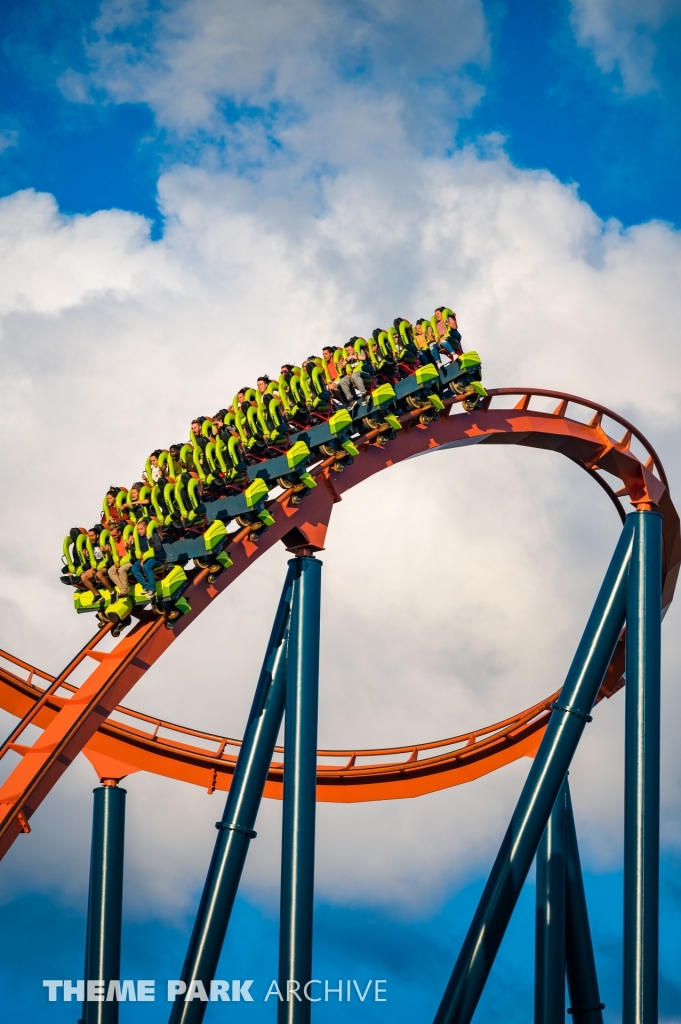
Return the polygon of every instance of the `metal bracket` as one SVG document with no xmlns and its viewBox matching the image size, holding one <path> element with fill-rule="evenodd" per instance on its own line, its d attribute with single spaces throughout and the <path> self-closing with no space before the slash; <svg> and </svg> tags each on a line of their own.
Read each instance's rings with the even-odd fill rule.
<svg viewBox="0 0 681 1024">
<path fill-rule="evenodd" d="M 594 718 L 582 711 L 568 706 L 561 705 L 554 701 L 549 706 L 551 709 L 560 710 L 574 715 L 582 719 L 588 723 L 592 722 Z"/>
<path fill-rule="evenodd" d="M 237 824 L 231 824 L 220 821 L 215 823 L 216 830 L 229 830 L 246 835 L 250 838 L 254 838 L 257 836 L 257 832 L 251 829 L 245 828 Z"/>
<path fill-rule="evenodd" d="M 31 828 L 25 815 L 23 811 L 17 811 L 17 820 L 23 834 L 24 833 L 31 833 Z"/>
</svg>

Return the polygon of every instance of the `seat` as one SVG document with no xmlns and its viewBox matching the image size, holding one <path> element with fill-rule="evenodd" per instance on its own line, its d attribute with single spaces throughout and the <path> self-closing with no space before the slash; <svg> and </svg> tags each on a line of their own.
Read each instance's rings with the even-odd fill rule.
<svg viewBox="0 0 681 1024">
<path fill-rule="evenodd" d="M 287 380 L 286 376 L 282 374 L 279 378 L 278 383 L 279 396 L 281 400 L 287 417 L 290 421 L 300 425 L 306 425 L 307 413 L 304 394 L 300 380 L 300 367 L 294 367 Z"/>
<path fill-rule="evenodd" d="M 181 518 L 186 529 L 191 528 L 191 533 L 200 532 L 200 528 L 205 522 L 204 510 L 199 498 L 198 491 L 198 478 L 186 472 L 180 475 L 175 485 L 175 499 Z"/>
<path fill-rule="evenodd" d="M 62 547 L 63 561 L 71 577 L 77 577 L 81 575 L 85 568 L 90 566 L 82 558 L 83 542 L 79 538 L 85 538 L 86 532 L 84 528 L 72 528 L 67 536 L 64 538 Z"/>
<path fill-rule="evenodd" d="M 300 383 L 308 411 L 320 418 L 325 418 L 330 409 L 330 394 L 324 383 L 324 371 L 320 361 L 308 360 L 304 366 L 300 378 Z"/>
</svg>

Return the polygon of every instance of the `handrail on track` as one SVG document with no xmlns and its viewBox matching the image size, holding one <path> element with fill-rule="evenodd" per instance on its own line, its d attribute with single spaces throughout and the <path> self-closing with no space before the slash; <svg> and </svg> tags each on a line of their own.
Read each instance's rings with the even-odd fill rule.
<svg viewBox="0 0 681 1024">
<path fill-rule="evenodd" d="M 356 441 L 362 456 L 338 478 L 328 475 L 333 459 L 322 459 L 309 470 L 325 481 L 295 509 L 288 504 L 288 491 L 273 497 L 268 504 L 276 524 L 260 544 L 252 543 L 247 526 L 231 537 L 234 566 L 212 585 L 205 580 L 209 570 L 191 573 L 193 612 L 177 625 L 178 634 L 263 551 L 287 536 L 292 526 L 302 527 L 320 548 L 332 506 L 350 488 L 387 466 L 430 450 L 475 442 L 525 444 L 562 453 L 595 478 L 624 516 L 621 498 L 627 493 L 636 507 L 658 506 L 663 514 L 665 608 L 671 600 L 681 559 L 679 519 L 669 495 L 666 475 L 654 448 L 632 423 L 603 405 L 572 395 L 539 388 L 502 388 L 490 390 L 481 410 L 453 415 L 461 398 L 447 398 L 442 418 L 427 425 L 418 422 L 422 409 L 400 416 L 403 429 L 386 449 L 377 445 L 382 427 Z M 63 734 L 49 723 L 61 718 L 67 730 L 79 703 L 58 694 L 83 691 L 83 700 L 92 700 L 96 691 L 109 695 L 91 713 L 95 724 L 80 723 L 79 741 L 70 741 L 64 765 L 82 748 L 97 767 L 97 758 L 113 758 L 124 773 L 146 769 L 208 787 L 228 789 L 241 741 L 177 724 L 126 707 L 120 703 L 136 680 L 168 648 L 174 636 L 147 621 L 135 626 L 109 654 L 95 650 L 106 629 L 95 636 L 57 678 L 3 651 L 0 657 L 27 674 L 26 679 L 0 666 L 0 695 L 11 706 L 27 712 L 18 729 L 34 720 L 53 737 Z M 318 750 L 318 799 L 346 801 L 414 796 L 471 780 L 534 751 L 551 713 L 553 694 L 532 707 L 492 725 L 442 739 L 395 747 Z M 5 785 L 5 807 L 18 800 L 11 813 L 19 816 L 24 806 L 29 817 L 64 768 L 55 763 L 30 800 Z M 623 642 L 621 638 L 599 697 L 610 696 L 623 685 Z M 81 688 L 68 681 L 73 669 L 89 655 L 101 663 Z M 282 762 L 274 759 L 266 785 L 266 796 L 281 796 Z M 15 732 L 5 746 L 40 760 L 48 739 L 31 748 L 18 748 Z M 622 427 L 623 436 L 617 441 L 604 432 L 603 417 Z M 531 407 L 534 398 L 555 399 L 558 404 L 549 412 Z M 568 416 L 572 405 L 591 414 L 590 422 Z M 619 479 L 625 486 L 615 492 L 600 471 Z M 645 463 L 629 448 L 634 437 L 643 448 Z M 0 856 L 13 840 L 0 830 Z M 505 396 L 520 396 L 512 410 L 500 402 Z"/>
<path fill-rule="evenodd" d="M 487 726 L 442 739 L 394 747 L 371 748 L 318 749 L 318 758 L 351 758 L 355 762 L 357 758 L 378 757 L 389 757 L 401 754 L 409 754 L 412 761 L 422 752 L 447 748 L 471 746 L 488 737 L 494 737 L 507 730 L 530 721 L 546 710 L 555 695 L 554 694 L 529 708 L 505 719 Z M 159 735 L 162 730 L 199 740 L 215 743 L 219 750 L 212 756 L 229 760 L 235 757 L 225 753 L 225 747 L 233 747 L 238 751 L 242 744 L 241 740 L 182 725 L 120 705 L 115 708 L 109 720 L 119 722 L 112 715 L 118 715 L 149 724 L 153 729 L 145 733 L 148 738 L 157 742 L 169 745 L 174 743 L 172 737 Z M 34 708 L 36 713 L 57 690 L 57 679 L 0 649 L 0 660 L 5 659 L 29 671 L 29 678 L 21 681 L 39 693 Z M 32 681 L 35 676 L 48 680 L 52 684 L 44 689 Z M 59 685 L 74 694 L 79 688 L 63 680 Z M 0 668 L 0 676 L 15 675 Z M 284 748 L 277 745 L 274 752 L 284 754 Z"/>
<path fill-rule="evenodd" d="M 52 677 L 40 670 L 28 665 L 7 652 L 0 650 L 0 658 L 7 660 L 21 667 L 30 669 L 29 682 L 36 676 L 49 682 L 49 686 L 44 689 L 40 697 L 29 711 L 17 724 L 0 747 L 0 761 L 6 755 L 28 726 L 32 723 L 39 712 L 46 704 L 50 696 L 54 695 L 62 686 L 75 692 L 75 686 L 65 684 L 66 679 L 75 669 L 97 646 L 102 639 L 111 630 L 111 624 L 104 626 L 89 640 L 75 657 L 57 677 Z"/>
<path fill-rule="evenodd" d="M 557 392 L 549 389 L 529 388 L 498 388 L 487 391 L 490 397 L 506 395 L 522 395 L 527 396 L 527 403 L 516 407 L 528 410 L 532 396 L 556 398 L 560 400 L 559 406 L 550 415 L 566 418 L 567 407 L 572 404 L 593 410 L 602 417 L 606 416 L 621 425 L 625 430 L 625 436 L 616 444 L 624 446 L 619 450 L 628 449 L 627 433 L 636 438 L 650 456 L 649 464 L 645 464 L 647 469 L 655 468 L 662 483 L 669 490 L 668 480 L 659 456 L 653 446 L 637 427 L 625 418 L 602 404 L 565 393 Z M 592 421 L 589 425 L 594 426 L 600 425 L 600 419 L 596 422 Z"/>
</svg>

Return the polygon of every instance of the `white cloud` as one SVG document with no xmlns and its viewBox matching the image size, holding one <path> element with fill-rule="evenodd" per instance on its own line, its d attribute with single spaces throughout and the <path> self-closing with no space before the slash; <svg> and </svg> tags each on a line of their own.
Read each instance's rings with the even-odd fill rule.
<svg viewBox="0 0 681 1024">
<path fill-rule="evenodd" d="M 0 563 L 4 577 L 0 645 L 56 671 L 90 632 L 93 620 L 75 616 L 57 574 L 62 537 L 71 525 L 93 523 L 105 488 L 138 478 L 149 450 L 184 438 L 191 417 L 227 405 L 238 386 L 283 361 L 405 315 L 414 319 L 446 300 L 457 308 L 467 345 L 481 350 L 488 384 L 552 387 L 598 399 L 634 419 L 658 446 L 673 481 L 678 470 L 681 239 L 668 225 L 603 223 L 577 194 L 545 172 L 520 171 L 508 162 L 499 136 L 447 159 L 455 118 L 469 113 L 480 94 L 468 66 L 485 64 L 489 47 L 481 5 L 474 0 L 420 5 L 365 0 L 351 8 L 302 2 L 230 5 L 198 0 L 157 7 L 121 0 L 103 4 L 90 49 L 91 74 L 61 78 L 62 90 L 73 99 L 147 102 L 161 126 L 192 144 L 199 167 L 173 164 L 158 182 L 165 235 L 152 243 L 144 218 L 119 210 L 67 218 L 49 197 L 28 190 L 0 200 L 0 422 L 6 490 L 0 514 Z M 481 447 L 417 459 L 365 484 L 335 508 L 325 564 L 320 745 L 398 744 L 436 738 L 501 719 L 560 686 L 619 529 L 614 511 L 583 473 L 549 453 Z M 319 808 L 318 889 L 327 900 L 374 902 L 422 913 L 490 863 L 528 765 L 525 761 L 480 782 L 416 801 Z M 128 703 L 168 718 L 237 735 L 243 727 L 284 572 L 284 548 L 258 561 L 141 681 Z M 206 868 L 221 797 L 171 782 L 137 775 L 130 779 L 127 885 L 131 905 L 171 917 L 188 906 Z M 42 884 L 74 900 L 84 884 L 92 773 L 82 764 L 67 774 L 3 864 L 4 893 Z M 575 803 L 589 865 L 609 868 L 619 860 L 622 695 L 600 707 L 573 768 Z M 278 805 L 266 801 L 244 881 L 251 896 L 270 901 L 277 887 Z M 664 838 L 678 848 L 678 754 L 669 734 L 680 701 L 667 686 Z M 678 675 L 677 610 L 666 618 L 667 681 Z"/>
<path fill-rule="evenodd" d="M 22 311 L 45 314 L 56 314 L 88 304 L 104 294 L 129 298 L 136 294 L 148 292 L 161 278 L 166 285 L 172 281 L 172 273 L 163 272 L 163 255 L 149 243 L 147 222 L 140 216 L 102 210 L 88 216 L 65 217 L 60 214 L 52 196 L 27 190 L 2 199 L 2 232 L 0 236 L 0 263 L 3 268 L 3 281 L 0 293 L 0 312 L 4 315 Z M 181 287 L 180 279 L 175 277 L 175 287 Z"/>
<path fill-rule="evenodd" d="M 92 30 L 87 52 L 92 70 L 88 76 L 69 70 L 59 79 L 63 93 L 72 101 L 83 102 L 97 92 L 116 102 L 145 102 L 155 113 L 160 126 L 183 138 L 222 139 L 221 159 L 256 165 L 275 156 L 283 143 L 287 157 L 304 127 L 306 140 L 317 138 L 316 154 L 293 148 L 295 159 L 313 157 L 335 166 L 360 157 L 362 150 L 380 152 L 383 119 L 411 135 L 419 135 L 429 151 L 441 151 L 452 145 L 457 117 L 466 116 L 483 94 L 470 69 L 485 65 L 489 57 L 488 35 L 481 0 L 430 0 L 417 6 L 404 0 L 365 0 L 352 4 L 264 1 L 227 5 L 215 0 L 188 0 L 162 7 L 114 1 L 104 3 Z"/>
<path fill-rule="evenodd" d="M 644 94 L 657 88 L 655 64 L 660 33 L 665 29 L 667 22 L 681 15 L 681 3 L 677 0 L 648 0 L 643 4 L 634 0 L 572 0 L 572 21 L 578 42 L 593 51 L 597 65 L 604 73 L 619 71 L 625 93 L 632 95 Z"/>
<path fill-rule="evenodd" d="M 57 581 L 61 538 L 72 524 L 93 522 L 105 487 L 138 477 L 148 450 L 184 437 L 191 416 L 225 405 L 238 385 L 283 360 L 401 316 L 422 316 L 443 300 L 456 304 L 467 344 L 482 351 L 488 385 L 532 384 L 585 394 L 630 415 L 656 443 L 674 483 L 678 473 L 680 268 L 681 239 L 669 226 L 653 223 L 629 229 L 601 222 L 576 194 L 546 173 L 514 169 L 500 150 L 489 160 L 470 149 L 451 159 L 424 160 L 394 134 L 392 169 L 364 164 L 324 180 L 312 196 L 287 167 L 267 168 L 257 185 L 224 172 L 176 167 L 158 183 L 167 233 L 152 243 L 143 220 L 120 210 L 73 218 L 60 215 L 51 198 L 28 191 L 0 200 L 1 429 L 6 490 L 0 515 L 0 560 L 4 579 L 0 645 L 55 671 L 92 630 L 92 621 L 72 614 L 69 594 Z M 320 743 L 326 746 L 421 741 L 491 722 L 528 705 L 560 684 L 617 536 L 619 520 L 601 494 L 574 466 L 548 453 L 481 447 L 432 455 L 395 468 L 346 496 L 336 508 L 326 554 Z M 318 888 L 325 899 L 371 901 L 423 913 L 490 862 L 529 762 L 523 762 L 478 783 L 419 800 L 389 804 L 319 808 Z M 284 549 L 263 557 L 151 670 L 128 701 L 134 706 L 235 736 L 242 729 L 284 572 Z M 128 890 L 131 901 L 144 892 L 144 911 L 172 916 L 189 905 L 206 867 L 220 796 L 137 775 L 129 780 Z M 13 892 L 39 882 L 72 897 L 83 886 L 91 786 L 84 768 L 68 773 L 5 862 L 3 876 Z M 620 858 L 621 695 L 599 709 L 574 766 L 573 786 L 587 863 L 609 868 Z M 664 836 L 677 847 L 679 753 L 670 735 L 680 704 L 671 683 L 680 669 L 676 608 L 666 619 Z M 277 805 L 265 803 L 245 881 L 249 894 L 269 901 L 277 885 Z M 75 816 L 80 828 L 65 834 L 63 822 Z"/>
</svg>

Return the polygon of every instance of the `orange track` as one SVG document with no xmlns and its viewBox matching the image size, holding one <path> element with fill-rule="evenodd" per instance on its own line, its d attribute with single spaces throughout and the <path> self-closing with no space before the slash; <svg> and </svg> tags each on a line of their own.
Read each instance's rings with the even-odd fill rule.
<svg viewBox="0 0 681 1024">
<path fill-rule="evenodd" d="M 56 679 L 5 653 L 0 656 L 28 674 L 26 678 L 0 665 L 0 706 L 18 716 L 28 716 L 43 731 L 32 746 L 22 746 L 13 739 L 0 750 L 0 757 L 9 749 L 22 757 L 0 789 L 0 857 L 20 832 L 29 830 L 28 820 L 80 750 L 88 756 L 101 778 L 119 778 L 142 769 L 203 786 L 209 791 L 229 789 L 240 741 L 179 726 L 118 706 L 136 682 L 190 623 L 258 557 L 284 537 L 292 545 L 291 531 L 296 528 L 295 542 L 322 549 L 333 504 L 350 488 L 390 465 L 430 450 L 481 443 L 516 444 L 557 451 L 583 467 L 600 484 L 623 514 L 619 498 L 627 496 L 635 507 L 654 507 L 663 514 L 664 574 L 663 609 L 671 603 L 681 560 L 680 520 L 671 500 L 664 471 L 652 447 L 630 423 L 603 407 L 573 396 L 536 389 L 500 389 L 491 392 L 484 408 L 468 415 L 451 399 L 441 420 L 424 426 L 417 422 L 418 412 L 402 418 L 404 430 L 384 448 L 371 443 L 377 431 L 362 442 L 360 457 L 340 475 L 329 475 L 328 460 L 316 470 L 320 485 L 298 506 L 292 506 L 286 493 L 269 504 L 276 522 L 255 545 L 244 529 L 229 548 L 235 564 L 212 585 L 207 583 L 205 571 L 195 577 L 188 591 L 193 611 L 181 619 L 172 633 L 158 621 L 142 621 L 107 654 L 96 648 L 109 629 L 103 629 Z M 444 740 L 387 749 L 319 751 L 317 799 L 344 802 L 411 797 L 470 781 L 536 751 L 550 713 L 551 696 L 504 722 Z M 609 697 L 623 685 L 624 645 L 621 638 L 600 694 Z M 78 689 L 69 684 L 68 675 L 87 657 L 97 660 L 97 667 Z M 282 790 L 282 762 L 271 764 L 265 795 L 280 798 Z M 559 402 L 551 414 L 530 409 L 531 396 L 549 397 Z M 606 434 L 601 423 L 605 415 L 625 432 L 617 441 Z M 634 437 L 647 453 L 643 463 L 629 448 Z M 615 492 L 600 474 L 602 470 L 618 479 L 622 487 Z M 502 395 L 520 397 L 514 408 L 501 408 Z M 567 417 L 571 408 L 580 410 L 582 419 Z M 48 683 L 46 689 L 35 684 L 36 676 Z"/>
</svg>

